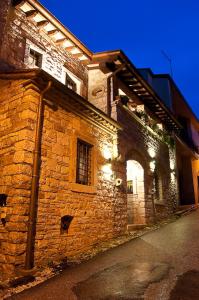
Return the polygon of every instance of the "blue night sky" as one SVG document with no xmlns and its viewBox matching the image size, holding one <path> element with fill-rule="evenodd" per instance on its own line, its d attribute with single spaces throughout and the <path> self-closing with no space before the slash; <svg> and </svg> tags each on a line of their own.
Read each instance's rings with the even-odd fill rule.
<svg viewBox="0 0 199 300">
<path fill-rule="evenodd" d="M 96 52 L 108 50 L 122 49 L 135 65 L 137 67 L 150 67 L 154 73 L 170 73 L 169 63 L 161 53 L 162 48 L 172 59 L 173 65 L 173 77 L 177 85 L 196 114 L 199 118 L 198 92 L 199 80 L 199 0 L 169 0 L 165 1 L 155 0 L 139 0 L 141 1 L 127 0 L 120 1 L 114 0 L 101 0 L 96 2 L 89 0 L 82 1 L 78 0 L 74 1 L 41 0 L 41 3 L 47 8 L 71 31 L 92 51 Z"/>
</svg>

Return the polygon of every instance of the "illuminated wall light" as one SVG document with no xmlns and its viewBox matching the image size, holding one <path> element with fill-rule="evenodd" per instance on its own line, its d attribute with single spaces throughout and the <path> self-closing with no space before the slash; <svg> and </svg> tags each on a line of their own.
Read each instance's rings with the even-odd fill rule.
<svg viewBox="0 0 199 300">
<path fill-rule="evenodd" d="M 149 149 L 148 147 L 148 153 L 151 158 L 154 158 L 156 155 L 156 153 L 154 149 L 150 147 Z"/>
<path fill-rule="evenodd" d="M 171 174 L 171 181 L 174 182 L 175 182 L 175 173 L 173 171 Z"/>
<path fill-rule="evenodd" d="M 173 160 L 170 160 L 170 169 L 173 171 L 175 167 L 175 164 Z"/>
<path fill-rule="evenodd" d="M 111 164 L 105 164 L 102 168 L 103 174 L 105 179 L 107 180 L 111 180 L 113 176 L 113 172 L 112 169 Z"/>
<path fill-rule="evenodd" d="M 153 173 L 155 169 L 156 164 L 155 166 L 155 161 L 154 160 L 150 162 L 150 169 Z"/>
<path fill-rule="evenodd" d="M 108 146 L 104 146 L 102 151 L 103 155 L 103 156 L 106 160 L 110 160 L 112 158 L 112 154 L 111 150 Z"/>
</svg>

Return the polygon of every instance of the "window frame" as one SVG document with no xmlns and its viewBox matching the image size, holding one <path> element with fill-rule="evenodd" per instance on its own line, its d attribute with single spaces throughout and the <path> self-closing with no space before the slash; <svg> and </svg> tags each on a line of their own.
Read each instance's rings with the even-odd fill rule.
<svg viewBox="0 0 199 300">
<path fill-rule="evenodd" d="M 31 63 L 31 67 L 36 68 L 42 68 L 42 65 L 43 55 L 34 49 L 30 47 L 29 51 L 29 55 L 28 60 L 29 62 L 30 57 L 33 57 L 34 55 L 34 62 L 37 61 L 37 62 L 38 63 L 33 66 Z"/>
<path fill-rule="evenodd" d="M 83 140 L 78 138 L 77 141 L 77 147 L 76 166 L 76 183 L 84 185 L 89 186 L 91 185 L 92 169 L 91 163 L 92 151 L 93 145 L 90 144 Z M 82 179 L 80 178 L 83 177 Z M 82 158 L 81 156 L 82 154 Z"/>
<path fill-rule="evenodd" d="M 97 164 L 96 145 L 95 147 L 96 142 L 94 138 L 92 137 L 86 136 L 79 130 L 77 131 L 76 131 L 71 139 L 70 147 L 70 151 L 69 172 L 69 187 L 71 191 L 81 193 L 96 194 L 97 192 Z M 76 161 L 77 155 L 77 143 L 78 139 L 83 141 L 87 143 L 92 146 L 91 150 L 91 174 L 90 185 L 86 185 L 82 184 L 76 182 L 76 178 L 77 160 Z"/>
</svg>

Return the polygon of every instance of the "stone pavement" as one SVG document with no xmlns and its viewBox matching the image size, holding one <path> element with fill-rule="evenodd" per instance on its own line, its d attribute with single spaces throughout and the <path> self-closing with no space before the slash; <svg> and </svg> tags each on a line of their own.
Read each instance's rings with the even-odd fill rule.
<svg viewBox="0 0 199 300">
<path fill-rule="evenodd" d="M 199 261 L 198 256 L 199 242 L 198 238 L 199 234 L 199 210 L 188 215 L 157 230 L 148 233 L 140 237 L 100 254 L 88 261 L 82 263 L 76 266 L 71 266 L 56 276 L 35 287 L 13 296 L 9 299 L 35 300 L 44 299 L 86 300 L 132 299 L 163 300 L 177 300 L 178 294 L 181 292 L 178 285 L 179 280 L 184 280 L 188 297 L 193 294 L 193 289 L 190 289 L 189 283 L 183 276 L 192 276 L 192 272 L 199 272 Z M 178 298 L 181 299 L 191 300 L 195 298 Z"/>
</svg>

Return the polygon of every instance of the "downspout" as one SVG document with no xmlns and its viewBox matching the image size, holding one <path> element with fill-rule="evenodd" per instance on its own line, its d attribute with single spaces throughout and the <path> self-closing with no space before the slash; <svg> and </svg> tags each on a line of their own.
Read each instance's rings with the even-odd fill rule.
<svg viewBox="0 0 199 300">
<path fill-rule="evenodd" d="M 111 114 L 111 105 L 113 100 L 114 100 L 112 96 L 113 88 L 112 89 L 113 85 L 113 77 L 124 68 L 125 64 L 122 64 L 121 66 L 107 77 L 107 114 L 110 118 Z"/>
<path fill-rule="evenodd" d="M 29 270 L 33 268 L 34 264 L 34 244 L 35 240 L 34 240 L 36 231 L 36 227 L 37 205 L 38 196 L 39 180 L 40 162 L 41 150 L 42 127 L 43 107 L 43 101 L 45 93 L 50 89 L 52 85 L 52 81 L 49 81 L 47 85 L 41 93 L 39 99 L 37 116 L 36 127 L 35 141 L 33 159 L 33 170 L 32 174 L 31 193 L 30 200 L 29 217 L 27 237 L 26 257 L 25 260 L 25 269 Z"/>
</svg>

